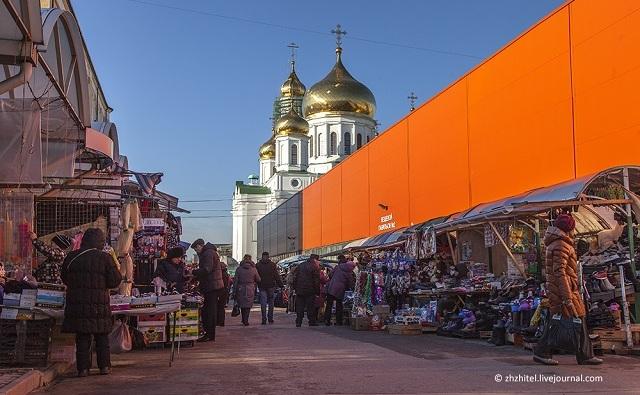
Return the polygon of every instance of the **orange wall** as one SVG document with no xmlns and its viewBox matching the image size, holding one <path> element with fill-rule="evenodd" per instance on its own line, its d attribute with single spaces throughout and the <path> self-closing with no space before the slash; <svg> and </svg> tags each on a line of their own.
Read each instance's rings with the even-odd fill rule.
<svg viewBox="0 0 640 395">
<path fill-rule="evenodd" d="M 368 218 L 369 214 L 369 171 L 368 164 L 369 146 L 367 145 L 356 152 L 340 165 L 342 177 L 342 234 L 343 240 L 353 240 L 363 238 L 369 235 L 369 222 Z"/>
<path fill-rule="evenodd" d="M 307 249 L 378 234 L 381 215 L 392 214 L 397 228 L 460 211 L 475 205 L 596 172 L 611 166 L 640 163 L 640 32 L 640 2 L 633 0 L 605 2 L 574 0 L 554 12 L 452 85 L 407 116 L 303 191 L 303 248 Z M 381 209 L 379 203 L 389 206 L 389 211 Z"/>
<path fill-rule="evenodd" d="M 370 144 L 368 160 L 369 172 L 369 234 L 376 234 L 381 232 L 377 229 L 381 222 L 381 217 L 391 215 L 392 219 L 385 222 L 389 224 L 398 224 L 402 226 L 409 222 L 408 175 L 407 142 L 407 121 L 403 120 L 393 126 L 386 132 L 374 140 L 376 144 Z M 387 210 L 381 208 L 379 204 L 387 206 Z"/>
</svg>

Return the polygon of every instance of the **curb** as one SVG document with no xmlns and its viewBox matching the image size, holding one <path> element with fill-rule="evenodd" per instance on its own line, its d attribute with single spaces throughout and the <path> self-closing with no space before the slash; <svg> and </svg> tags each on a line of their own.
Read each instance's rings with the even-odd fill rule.
<svg viewBox="0 0 640 395">
<path fill-rule="evenodd" d="M 74 364 L 63 362 L 57 362 L 50 366 L 45 370 L 33 370 L 26 373 L 6 386 L 0 389 L 0 395 L 24 395 L 48 385 L 71 368 Z"/>
</svg>

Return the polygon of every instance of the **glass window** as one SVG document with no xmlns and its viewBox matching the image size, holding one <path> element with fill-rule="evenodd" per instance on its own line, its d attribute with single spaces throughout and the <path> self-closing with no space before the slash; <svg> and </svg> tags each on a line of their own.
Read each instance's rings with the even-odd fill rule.
<svg viewBox="0 0 640 395">
<path fill-rule="evenodd" d="M 367 143 L 370 142 L 370 136 L 366 136 L 368 137 L 366 139 Z"/>
<path fill-rule="evenodd" d="M 298 163 L 298 149 L 297 144 L 292 144 L 291 147 L 291 165 L 297 165 Z"/>
<path fill-rule="evenodd" d="M 334 132 L 333 131 L 330 135 L 330 155 L 337 155 L 337 134 Z"/>
<path fill-rule="evenodd" d="M 348 132 L 344 134 L 344 153 L 345 155 L 349 155 L 351 152 L 351 136 Z"/>
<path fill-rule="evenodd" d="M 362 134 L 358 133 L 357 135 L 356 148 L 358 149 L 362 147 Z"/>
</svg>

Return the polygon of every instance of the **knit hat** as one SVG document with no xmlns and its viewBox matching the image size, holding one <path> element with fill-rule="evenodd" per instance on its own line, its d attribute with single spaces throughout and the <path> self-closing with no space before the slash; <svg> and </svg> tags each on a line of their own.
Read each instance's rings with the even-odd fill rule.
<svg viewBox="0 0 640 395">
<path fill-rule="evenodd" d="M 195 249 L 196 246 L 200 245 L 204 246 L 205 243 L 203 239 L 200 238 L 196 240 L 191 244 L 191 248 Z"/>
<path fill-rule="evenodd" d="M 55 235 L 52 239 L 52 242 L 58 246 L 60 248 L 64 250 L 68 249 L 71 245 L 72 244 L 72 240 L 71 238 L 67 236 L 62 234 L 57 234 L 59 235 Z"/>
<path fill-rule="evenodd" d="M 554 224 L 554 226 L 558 228 L 567 233 L 572 232 L 575 228 L 575 221 L 573 217 L 569 214 L 561 214 L 555 219 Z"/>
<path fill-rule="evenodd" d="M 181 258 L 185 253 L 184 249 L 181 247 L 175 247 L 170 249 L 169 249 L 167 253 L 167 259 L 177 258 Z"/>
</svg>

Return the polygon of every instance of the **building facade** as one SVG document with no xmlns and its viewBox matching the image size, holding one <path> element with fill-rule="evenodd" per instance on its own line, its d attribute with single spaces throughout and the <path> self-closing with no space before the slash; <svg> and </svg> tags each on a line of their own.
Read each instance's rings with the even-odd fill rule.
<svg viewBox="0 0 640 395">
<path fill-rule="evenodd" d="M 376 124 L 374 117 L 376 108 L 375 97 L 371 91 L 348 72 L 342 61 L 342 49 L 339 44 L 336 49 L 336 62 L 326 77 L 307 90 L 298 77 L 292 59 L 290 74 L 281 87 L 279 96 L 274 102 L 272 131 L 270 137 L 259 149 L 259 178 L 246 183 L 237 181 L 232 206 L 233 228 L 233 258 L 240 260 L 245 253 L 256 256 L 263 251 L 258 251 L 257 224 L 258 220 L 292 198 L 369 141 L 375 136 Z M 290 245 L 300 245 L 300 237 Z M 267 236 L 268 230 L 260 233 Z M 270 243 L 259 243 L 266 246 Z"/>
</svg>

